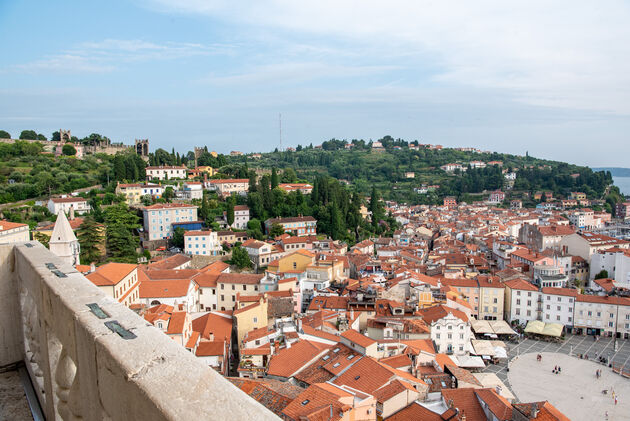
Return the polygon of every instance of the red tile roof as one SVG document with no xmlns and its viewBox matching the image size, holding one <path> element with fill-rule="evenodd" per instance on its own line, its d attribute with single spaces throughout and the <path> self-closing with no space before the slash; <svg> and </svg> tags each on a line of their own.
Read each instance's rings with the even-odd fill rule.
<svg viewBox="0 0 630 421">
<path fill-rule="evenodd" d="M 85 277 L 98 286 L 115 286 L 139 266 L 135 264 L 116 263 L 112 262 L 99 267 L 93 272 Z"/>
<path fill-rule="evenodd" d="M 289 347 L 282 349 L 270 359 L 267 375 L 289 378 L 307 366 L 309 362 L 329 348 L 331 346 L 311 341 L 304 340 L 300 340 Z"/>
<path fill-rule="evenodd" d="M 366 348 L 376 343 L 376 340 L 370 338 L 366 336 L 361 334 L 355 330 L 349 329 L 341 334 L 341 337 L 346 339 L 353 343 L 354 343 L 364 348 Z"/>
</svg>

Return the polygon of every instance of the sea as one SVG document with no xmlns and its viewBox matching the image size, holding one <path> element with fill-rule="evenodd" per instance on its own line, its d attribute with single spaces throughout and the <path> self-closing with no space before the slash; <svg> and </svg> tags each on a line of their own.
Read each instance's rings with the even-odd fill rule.
<svg viewBox="0 0 630 421">
<path fill-rule="evenodd" d="M 630 177 L 618 177 L 614 176 L 613 178 L 614 182 L 614 185 L 618 186 L 622 194 L 629 195 L 630 195 Z"/>
</svg>

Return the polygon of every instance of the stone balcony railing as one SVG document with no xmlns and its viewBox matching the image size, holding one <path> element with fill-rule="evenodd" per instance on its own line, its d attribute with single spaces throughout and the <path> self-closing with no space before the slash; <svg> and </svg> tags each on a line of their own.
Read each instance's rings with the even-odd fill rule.
<svg viewBox="0 0 630 421">
<path fill-rule="evenodd" d="M 278 419 L 273 413 L 244 393 L 132 311 L 105 295 L 73 267 L 63 264 L 38 242 L 15 245 L 0 245 L 0 367 L 23 361 L 28 372 L 44 416 L 48 420 L 201 420 L 206 419 L 257 420 Z"/>
</svg>

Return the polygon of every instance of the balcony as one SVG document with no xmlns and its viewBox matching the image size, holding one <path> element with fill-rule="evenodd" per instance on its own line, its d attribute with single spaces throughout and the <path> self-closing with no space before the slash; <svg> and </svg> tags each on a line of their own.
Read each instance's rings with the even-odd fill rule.
<svg viewBox="0 0 630 421">
<path fill-rule="evenodd" d="M 62 263 L 38 242 L 16 245 L 0 245 L 0 368 L 23 363 L 34 390 L 32 408 L 39 406 L 46 420 L 184 420 L 205 418 L 212 419 L 278 419 L 274 414 L 242 392 L 221 376 L 136 314 L 107 296 L 72 267 Z"/>
</svg>

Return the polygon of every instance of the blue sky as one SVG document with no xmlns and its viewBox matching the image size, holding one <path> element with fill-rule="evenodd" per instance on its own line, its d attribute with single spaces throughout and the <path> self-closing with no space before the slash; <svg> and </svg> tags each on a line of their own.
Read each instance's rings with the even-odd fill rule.
<svg viewBox="0 0 630 421">
<path fill-rule="evenodd" d="M 630 6 L 624 1 L 593 2 L 560 0 L 555 2 L 443 1 L 318 1 L 311 4 L 286 0 L 260 1 L 236 8 L 234 2 L 205 0 L 65 1 L 0 2 L 0 128 L 16 135 L 25 128 L 49 134 L 64 127 L 80 137 L 96 132 L 130 144 L 134 138 L 149 138 L 152 148 L 187 150 L 202 144 L 221 152 L 271 150 L 278 145 L 278 113 L 283 113 L 283 145 L 316 144 L 333 137 L 374 139 L 387 135 L 449 146 L 476 146 L 484 149 L 536 156 L 595 166 L 629 166 L 630 144 L 630 55 L 626 54 L 630 36 Z"/>
</svg>

